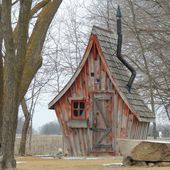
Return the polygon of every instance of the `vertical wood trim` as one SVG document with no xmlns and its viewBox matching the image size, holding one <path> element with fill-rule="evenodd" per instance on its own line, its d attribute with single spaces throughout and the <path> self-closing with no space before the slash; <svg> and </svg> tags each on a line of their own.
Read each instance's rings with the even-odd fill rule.
<svg viewBox="0 0 170 170">
<path fill-rule="evenodd" d="M 133 125 L 133 116 L 131 112 L 130 113 L 130 121 L 131 123 L 129 131 L 129 136 L 127 137 L 131 138 L 131 136 Z"/>
<path fill-rule="evenodd" d="M 84 140 L 84 143 L 85 145 L 84 146 L 85 147 L 86 156 L 90 152 L 90 142 L 89 143 L 90 139 L 91 139 L 88 133 L 87 130 L 83 129 L 84 133 L 83 133 L 83 140 Z M 89 129 L 88 130 L 89 130 Z"/>
<path fill-rule="evenodd" d="M 144 122 L 140 122 L 142 123 L 141 128 L 141 139 L 145 138 L 144 137 L 145 125 L 145 123 Z"/>
<path fill-rule="evenodd" d="M 135 129 L 135 139 L 138 139 L 137 135 L 138 135 L 139 122 L 136 120 Z"/>
<path fill-rule="evenodd" d="M 88 88 L 88 84 L 89 80 L 88 70 L 86 70 L 88 67 L 88 62 L 87 60 L 84 68 L 84 77 L 85 85 L 86 93 L 86 97 L 88 97 L 88 92 L 89 92 Z"/>
<path fill-rule="evenodd" d="M 85 138 L 89 140 L 88 141 L 86 140 L 88 142 L 87 147 L 89 151 L 91 151 L 93 146 L 93 137 L 92 130 L 89 129 L 91 128 L 92 128 L 93 124 L 93 118 L 94 114 L 93 116 L 94 112 L 94 101 L 93 103 L 94 99 L 94 94 L 92 94 L 92 95 L 89 102 L 90 106 L 89 107 L 89 126 L 90 128 L 88 128 L 88 131 L 86 136 L 85 134 Z"/>
<path fill-rule="evenodd" d="M 145 127 L 144 138 L 144 139 L 148 139 L 147 138 L 149 127 L 149 123 L 146 123 Z"/>
<path fill-rule="evenodd" d="M 80 128 L 79 131 L 79 137 L 81 149 L 81 156 L 84 156 L 85 154 L 85 149 L 84 144 L 83 133 L 84 133 L 83 129 Z"/>
<path fill-rule="evenodd" d="M 126 137 L 129 138 L 130 137 L 131 125 L 131 116 L 130 118 L 131 114 L 130 116 L 130 110 L 128 110 L 127 123 L 127 125 L 126 130 L 127 128 L 126 133 Z"/>
<path fill-rule="evenodd" d="M 146 136 L 147 132 L 147 128 L 149 123 L 145 123 L 144 134 L 143 139 L 147 139 L 147 134 Z"/>
<path fill-rule="evenodd" d="M 99 90 L 100 88 L 101 81 L 100 78 L 100 58 L 98 54 L 96 58 L 94 61 L 94 73 L 95 77 L 94 80 L 95 90 Z M 99 82 L 97 82 L 97 79 L 99 79 Z"/>
<path fill-rule="evenodd" d="M 68 106 L 65 106 L 65 97 L 63 96 L 61 100 L 58 102 L 59 104 L 60 109 L 62 110 L 62 114 L 64 119 L 64 122 L 68 121 L 68 117 L 66 107 Z"/>
<path fill-rule="evenodd" d="M 91 59 L 91 54 L 88 58 L 88 73 L 89 71 L 88 80 L 88 96 L 92 90 L 92 86 L 91 75 L 91 65 L 90 60 L 91 62 L 90 57 Z"/>
<path fill-rule="evenodd" d="M 107 72 L 106 75 L 106 90 L 110 92 L 111 91 L 110 84 L 110 80 L 108 76 L 107 77 Z"/>
<path fill-rule="evenodd" d="M 132 127 L 130 137 L 132 139 L 134 139 L 134 132 L 135 126 L 134 115 L 132 115 Z"/>
<path fill-rule="evenodd" d="M 107 85 L 106 78 L 106 72 L 103 70 L 101 70 L 101 89 L 102 91 L 106 90 L 106 83 Z"/>
<path fill-rule="evenodd" d="M 112 145 L 113 143 L 112 147 L 114 152 L 115 150 L 116 154 L 118 152 L 117 149 L 118 149 L 116 145 L 117 131 L 117 119 L 118 105 L 118 95 L 116 89 L 115 91 L 113 99 L 113 102 L 114 108 L 112 112 L 113 122 L 113 126 L 112 130 L 113 140 Z"/>
<path fill-rule="evenodd" d="M 123 115 L 124 109 L 124 104 L 125 104 L 123 100 L 121 100 L 121 112 L 120 110 L 121 115 L 120 126 L 120 137 L 122 137 L 123 123 L 123 119 L 124 113 Z"/>
<path fill-rule="evenodd" d="M 93 76 L 91 76 L 91 73 L 94 73 L 94 60 L 92 55 L 91 53 L 89 60 L 89 64 L 90 68 L 89 66 L 90 72 L 89 70 L 90 74 L 90 86 L 92 91 L 94 91 L 94 83 L 95 75 Z"/>
<path fill-rule="evenodd" d="M 87 90 L 86 87 L 87 89 L 86 84 L 87 79 L 86 76 L 87 78 L 86 73 L 86 69 L 85 71 L 86 68 L 86 64 L 82 70 L 81 79 L 82 86 L 83 96 L 87 98 Z"/>
<path fill-rule="evenodd" d="M 138 128 L 137 135 L 137 139 L 141 139 L 141 127 L 142 123 L 140 122 L 138 122 Z"/>
<path fill-rule="evenodd" d="M 77 156 L 76 147 L 74 137 L 73 130 L 70 130 L 70 134 L 69 135 L 70 141 L 72 148 L 71 147 L 72 151 L 72 155 L 74 156 Z"/>
<path fill-rule="evenodd" d="M 64 121 L 68 121 L 70 119 L 71 113 L 71 104 L 68 100 L 68 91 L 64 97 L 63 95 L 64 99 L 65 106 L 66 112 L 66 120 Z"/>
<path fill-rule="evenodd" d="M 123 99 L 119 98 L 118 103 L 118 127 L 117 132 L 117 136 L 119 139 L 121 135 L 120 134 L 121 130 L 121 126 L 122 122 L 121 124 L 122 115 L 122 111 L 121 113 L 122 107 L 122 100 Z"/>
<path fill-rule="evenodd" d="M 82 82 L 83 69 L 82 70 L 82 71 L 80 75 L 80 96 L 85 96 L 84 92 L 83 91 L 83 80 Z"/>
<path fill-rule="evenodd" d="M 79 138 L 79 129 L 74 129 L 74 139 L 76 147 L 74 148 L 76 148 L 77 156 L 81 156 L 81 148 Z"/>
<path fill-rule="evenodd" d="M 136 125 L 137 121 L 135 116 L 133 114 L 133 119 L 132 132 L 132 137 L 130 138 L 135 139 L 136 127 Z"/>
</svg>

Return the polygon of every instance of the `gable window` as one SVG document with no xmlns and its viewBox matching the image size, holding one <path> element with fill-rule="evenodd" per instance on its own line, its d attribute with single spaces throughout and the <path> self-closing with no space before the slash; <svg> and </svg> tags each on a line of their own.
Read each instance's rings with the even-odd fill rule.
<svg viewBox="0 0 170 170">
<path fill-rule="evenodd" d="M 85 103 L 82 99 L 81 101 L 72 101 L 72 119 L 83 119 L 83 121 L 86 117 L 85 110 Z"/>
</svg>

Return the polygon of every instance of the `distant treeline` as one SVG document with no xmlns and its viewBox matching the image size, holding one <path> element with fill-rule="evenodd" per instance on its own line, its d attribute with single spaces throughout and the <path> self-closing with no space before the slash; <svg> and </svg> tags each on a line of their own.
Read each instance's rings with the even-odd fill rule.
<svg viewBox="0 0 170 170">
<path fill-rule="evenodd" d="M 162 137 L 170 137 L 170 125 L 168 124 L 163 124 L 165 125 L 159 124 L 157 126 L 157 136 L 159 136 L 159 132 L 163 133 L 162 134 Z M 148 136 L 154 136 L 151 134 L 153 134 L 152 130 L 153 132 L 153 125 L 150 125 Z"/>
<path fill-rule="evenodd" d="M 38 129 L 35 130 L 34 127 L 32 130 L 33 134 L 49 135 L 61 135 L 62 131 L 61 133 L 61 129 L 60 126 L 57 121 L 53 121 L 48 123 L 47 123 L 43 125 Z M 21 118 L 19 118 L 18 121 L 17 132 L 15 133 L 20 134 L 21 134 L 23 125 L 24 124 L 24 120 Z"/>
</svg>

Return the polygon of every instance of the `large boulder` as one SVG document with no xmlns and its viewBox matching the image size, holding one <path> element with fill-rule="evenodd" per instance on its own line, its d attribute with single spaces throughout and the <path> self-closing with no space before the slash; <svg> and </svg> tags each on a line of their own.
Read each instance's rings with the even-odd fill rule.
<svg viewBox="0 0 170 170">
<path fill-rule="evenodd" d="M 161 165 L 161 162 L 167 162 L 167 165 L 169 165 L 170 159 L 170 142 L 165 141 L 147 140 L 138 140 L 122 139 L 118 139 L 117 142 L 118 149 L 120 153 L 120 154 L 124 156 L 124 160 L 123 163 L 127 165 L 134 165 L 134 164 L 143 162 L 145 164 L 146 162 L 149 166 L 152 163 Z"/>
</svg>

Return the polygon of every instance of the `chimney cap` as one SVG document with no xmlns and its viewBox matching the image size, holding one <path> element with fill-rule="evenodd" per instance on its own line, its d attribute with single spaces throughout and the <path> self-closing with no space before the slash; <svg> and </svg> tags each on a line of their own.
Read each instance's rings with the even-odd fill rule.
<svg viewBox="0 0 170 170">
<path fill-rule="evenodd" d="M 116 17 L 121 18 L 122 16 L 120 8 L 120 6 L 118 5 Z"/>
</svg>

